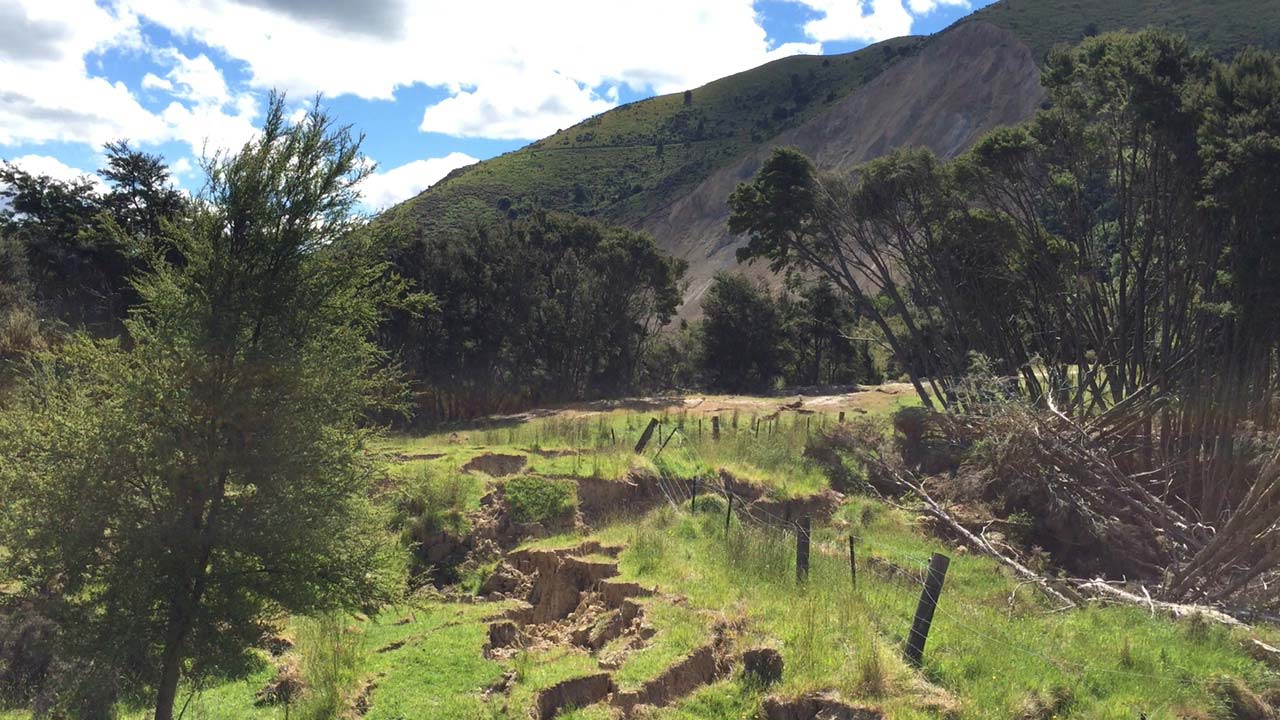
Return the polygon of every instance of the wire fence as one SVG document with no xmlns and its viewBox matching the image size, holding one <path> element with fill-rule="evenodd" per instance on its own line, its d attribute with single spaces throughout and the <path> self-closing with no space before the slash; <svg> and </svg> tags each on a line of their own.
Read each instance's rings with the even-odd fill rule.
<svg viewBox="0 0 1280 720">
<path fill-rule="evenodd" d="M 934 610 L 944 623 L 960 630 L 990 649 L 1034 659 L 1061 673 L 1073 675 L 1086 684 L 1090 675 L 1109 676 L 1179 685 L 1192 674 L 1189 668 L 1172 665 L 1172 673 L 1156 673 L 1101 666 L 1069 659 L 1028 647 L 1027 641 L 1021 641 L 1002 631 L 988 618 L 979 616 L 990 609 L 966 602 L 964 592 L 955 587 L 960 580 L 953 575 L 948 581 L 949 593 L 940 593 Z M 671 505 L 678 509 L 684 507 L 686 499 L 692 503 L 698 494 L 722 498 L 729 506 L 726 512 L 738 516 L 739 522 L 797 533 L 803 533 L 800 519 L 780 515 L 759 503 L 765 496 L 747 497 L 730 489 L 728 482 L 713 482 L 710 477 L 685 480 L 673 474 L 669 478 L 660 472 L 658 482 Z M 898 566 L 924 595 L 930 557 L 896 548 L 892 553 L 896 559 L 915 565 Z M 674 450 L 685 453 L 685 460 L 701 467 L 702 460 L 695 446 L 677 426 L 670 435 L 678 440 Z M 1152 708 L 1137 711 L 1136 717 L 1158 717 L 1172 706 L 1173 699 Z M 845 551 L 837 544 L 821 543 L 818 550 L 829 556 L 841 556 Z"/>
</svg>

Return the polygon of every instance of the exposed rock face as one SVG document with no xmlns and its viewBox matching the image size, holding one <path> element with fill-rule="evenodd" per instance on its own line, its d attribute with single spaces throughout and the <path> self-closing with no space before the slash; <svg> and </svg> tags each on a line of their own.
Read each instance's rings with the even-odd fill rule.
<svg viewBox="0 0 1280 720">
<path fill-rule="evenodd" d="M 727 199 L 739 182 L 750 179 L 775 147 L 793 146 L 813 158 L 820 170 L 841 172 L 900 147 L 925 146 L 946 159 L 958 155 L 991 129 L 1026 121 L 1045 99 L 1032 53 L 1013 33 L 982 21 L 963 23 L 931 39 L 916 56 L 900 60 L 867 84 L 806 123 L 785 132 L 736 161 L 713 172 L 691 192 L 641 221 L 641 228 L 651 232 L 664 250 L 691 263 L 686 278 L 690 283 L 681 312 L 686 318 L 700 314 L 701 300 L 715 274 L 736 265 L 735 253 L 746 239 L 729 236 L 726 226 L 728 216 Z M 759 262 L 750 271 L 763 277 L 769 273 Z"/>
</svg>

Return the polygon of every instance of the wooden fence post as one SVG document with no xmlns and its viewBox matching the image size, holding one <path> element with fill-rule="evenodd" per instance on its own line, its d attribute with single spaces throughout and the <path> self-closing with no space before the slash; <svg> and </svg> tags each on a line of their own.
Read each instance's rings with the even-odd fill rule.
<svg viewBox="0 0 1280 720">
<path fill-rule="evenodd" d="M 845 421 L 845 413 L 844 411 L 840 411 L 838 415 L 838 423 L 842 425 Z"/>
<path fill-rule="evenodd" d="M 796 573 L 798 583 L 803 583 L 807 581 L 809 568 L 810 544 L 811 517 L 805 514 L 797 526 L 797 540 Z"/>
<path fill-rule="evenodd" d="M 717 415 L 712 417 L 711 421 L 712 423 L 712 440 L 717 442 L 720 438 L 720 417 Z"/>
<path fill-rule="evenodd" d="M 728 539 L 732 514 L 733 500 L 733 496 L 726 491 L 727 507 L 725 521 L 725 539 Z"/>
<path fill-rule="evenodd" d="M 642 454 L 644 451 L 659 423 L 656 418 L 651 418 L 646 428 L 643 432 L 634 450 L 636 454 Z"/>
<path fill-rule="evenodd" d="M 929 564 L 927 577 L 920 598 L 905 650 L 905 660 L 916 669 L 921 666 L 925 645 L 938 599 L 940 595 L 947 570 L 949 566 L 949 558 L 939 553 L 933 553 Z"/>
<path fill-rule="evenodd" d="M 851 533 L 848 537 L 852 587 L 856 592 L 857 586 L 857 574 L 855 548 L 855 536 Z"/>
</svg>

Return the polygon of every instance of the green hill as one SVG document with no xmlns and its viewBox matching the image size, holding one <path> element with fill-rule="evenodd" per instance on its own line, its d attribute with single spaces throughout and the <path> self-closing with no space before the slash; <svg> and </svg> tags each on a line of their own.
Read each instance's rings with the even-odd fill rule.
<svg viewBox="0 0 1280 720">
<path fill-rule="evenodd" d="M 389 217 L 404 218 L 423 230 L 464 227 L 474 221 L 502 217 L 516 218 L 539 206 L 626 224 L 634 223 L 688 189 L 714 169 L 789 128 L 796 127 L 860 87 L 901 56 L 915 53 L 925 38 L 910 37 L 891 40 L 848 54 L 824 57 L 795 55 L 709 83 L 688 93 L 668 94 L 624 105 L 517 150 L 455 172 L 428 191 L 388 211 Z"/>
<path fill-rule="evenodd" d="M 737 182 L 751 176 L 774 145 L 794 145 L 813 157 L 821 169 L 840 172 L 903 144 L 924 146 L 945 157 L 956 155 L 994 127 L 1024 121 L 1043 102 L 1037 67 L 1055 44 L 1073 44 L 1090 34 L 1155 26 L 1181 32 L 1220 57 L 1249 45 L 1280 48 L 1280 3 L 1243 0 L 1000 0 L 933 36 L 897 38 L 845 55 L 788 57 L 691 90 L 621 106 L 517 150 L 457 171 L 427 191 L 387 211 L 382 217 L 410 234 L 445 232 L 504 217 L 519 218 L 537 207 L 571 212 L 648 231 L 665 250 L 690 262 L 683 316 L 697 315 L 701 296 L 716 272 L 734 267 L 738 239 L 727 234 L 725 200 Z"/>
<path fill-rule="evenodd" d="M 1002 0 L 974 13 L 960 22 L 985 21 L 1012 31 L 1030 47 L 1038 61 L 1042 62 L 1049 50 L 1058 43 L 1076 44 L 1088 35 L 1111 31 L 1133 31 L 1152 26 L 1164 28 L 1184 35 L 1193 43 L 1208 48 L 1216 55 L 1227 56 L 1246 46 L 1274 48 L 1280 46 L 1280 3 L 1254 0 L 1073 0 L 1069 2 L 1051 2 L 1044 0 Z"/>
</svg>

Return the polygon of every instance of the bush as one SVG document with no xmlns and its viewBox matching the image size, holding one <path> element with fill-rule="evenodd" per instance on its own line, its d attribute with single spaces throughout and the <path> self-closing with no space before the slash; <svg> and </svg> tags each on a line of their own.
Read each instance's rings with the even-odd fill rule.
<svg viewBox="0 0 1280 720">
<path fill-rule="evenodd" d="M 473 497 L 477 499 L 482 490 L 484 482 L 471 475 L 433 467 L 428 465 L 410 479 L 400 502 L 401 519 L 413 539 L 420 541 L 427 536 L 445 530 L 461 535 L 470 530 L 466 513 Z"/>
<path fill-rule="evenodd" d="M 503 487 L 515 521 L 522 523 L 543 523 L 570 515 L 576 511 L 577 505 L 576 487 L 572 482 L 527 476 L 510 479 Z"/>
<path fill-rule="evenodd" d="M 295 716 L 304 720 L 319 720 L 341 717 L 353 702 L 363 653 L 359 632 L 347 626 L 347 619 L 342 613 L 327 613 L 301 622 L 298 637 L 298 653 L 300 657 L 302 681 L 305 688 Z"/>
</svg>

